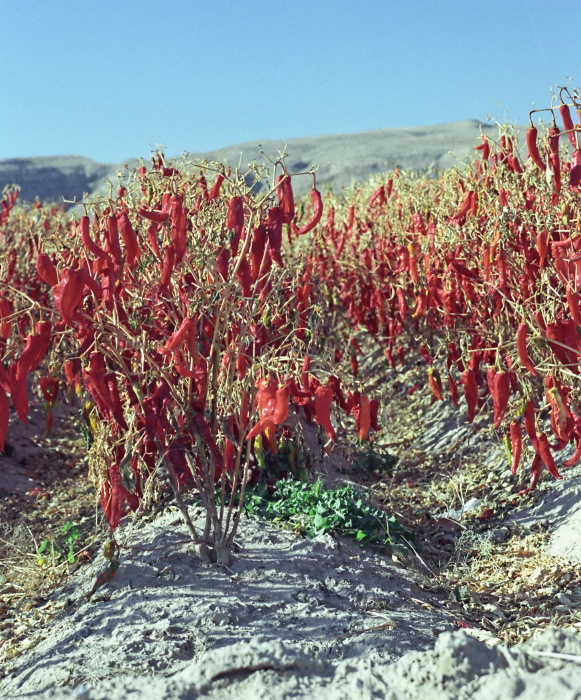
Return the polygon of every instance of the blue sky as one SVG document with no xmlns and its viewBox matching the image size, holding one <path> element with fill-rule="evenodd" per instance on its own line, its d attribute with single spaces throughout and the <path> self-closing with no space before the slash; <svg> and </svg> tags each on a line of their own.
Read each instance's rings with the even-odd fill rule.
<svg viewBox="0 0 581 700">
<path fill-rule="evenodd" d="M 244 141 L 342 133 L 392 127 L 419 126 L 473 118 L 525 123 L 531 106 L 549 106 L 551 87 L 571 80 L 581 88 L 581 55 L 579 44 L 581 5 L 577 0 L 487 0 L 369 0 L 269 1 L 203 0 L 75 0 L 2 0 L 0 158 L 75 154 L 111 163 L 148 154 L 162 145 L 168 155 L 201 152 Z"/>
</svg>

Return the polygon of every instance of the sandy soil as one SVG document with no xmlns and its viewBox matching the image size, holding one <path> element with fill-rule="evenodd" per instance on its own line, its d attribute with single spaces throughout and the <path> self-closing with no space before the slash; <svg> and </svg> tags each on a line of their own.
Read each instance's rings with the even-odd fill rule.
<svg viewBox="0 0 581 700">
<path fill-rule="evenodd" d="M 57 612 L 48 626 L 31 631 L 30 649 L 9 663 L 0 686 L 1 697 L 110 699 L 131 697 L 156 698 L 344 698 L 538 698 L 542 697 L 581 698 L 581 635 L 572 630 L 546 629 L 541 636 L 509 649 L 487 630 L 464 627 L 460 613 L 449 606 L 445 596 L 416 585 L 420 578 L 413 566 L 396 562 L 386 549 L 361 548 L 351 540 L 326 535 L 310 541 L 276 525 L 244 517 L 231 570 L 203 564 L 194 557 L 178 512 L 171 507 L 151 521 L 141 524 L 128 519 L 120 526 L 121 567 L 112 581 L 87 600 L 94 579 L 106 562 L 101 556 L 77 572 L 44 603 Z M 573 558 L 579 555 L 578 531 L 580 474 L 569 469 L 562 482 L 549 482 L 533 506 L 514 515 L 529 522 L 554 521 L 551 546 Z M 432 452 L 453 449 L 465 457 L 475 450 L 483 451 L 492 465 L 499 460 L 498 445 L 487 441 L 457 413 L 440 404 L 429 406 L 421 418 L 430 427 L 415 448 Z"/>
</svg>

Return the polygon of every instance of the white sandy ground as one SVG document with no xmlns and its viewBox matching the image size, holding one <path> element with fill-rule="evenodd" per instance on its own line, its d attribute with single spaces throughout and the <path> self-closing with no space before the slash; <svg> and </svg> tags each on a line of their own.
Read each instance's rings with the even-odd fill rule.
<svg viewBox="0 0 581 700">
<path fill-rule="evenodd" d="M 549 629 L 536 639 L 509 650 L 485 630 L 458 630 L 457 620 L 442 598 L 415 585 L 413 571 L 393 561 L 387 550 L 362 548 L 350 540 L 327 535 L 312 541 L 251 517 L 243 518 L 235 560 L 230 571 L 203 564 L 192 555 L 178 512 L 172 509 L 140 527 L 128 519 L 117 531 L 122 546 L 122 565 L 115 578 L 88 603 L 86 595 L 104 562 L 102 558 L 79 570 L 45 605 L 62 607 L 51 623 L 31 636 L 31 648 L 12 661 L 0 686 L 1 698 L 76 698 L 85 700 L 139 698 L 234 698 L 238 700 L 308 698 L 339 700 L 343 698 L 502 699 L 581 698 L 581 635 L 569 630 Z M 574 560 L 581 561 L 581 545 L 574 524 L 579 517 L 580 471 L 566 470 L 562 482 L 552 481 L 533 507 L 519 512 L 520 526 L 548 520 L 553 529 L 552 547 Z M 453 447 L 461 459 L 482 452 L 493 469 L 506 469 L 498 444 L 487 443 L 475 426 L 468 426 L 462 413 L 436 403 L 419 418 L 429 426 L 414 448 L 437 454 Z"/>
<path fill-rule="evenodd" d="M 547 630 L 540 638 L 509 651 L 484 632 L 477 637 L 455 629 L 455 620 L 437 597 L 416 587 L 410 574 L 381 553 L 363 550 L 351 541 L 324 536 L 313 542 L 251 518 L 244 520 L 239 539 L 241 549 L 230 570 L 219 570 L 194 559 L 185 543 L 186 533 L 174 510 L 139 529 L 122 528 L 123 564 L 115 579 L 89 603 L 85 597 L 102 560 L 77 575 L 55 596 L 66 605 L 52 626 L 40 633 L 41 641 L 16 661 L 12 672 L 0 686 L 1 698 L 67 698 L 112 700 L 130 698 L 285 698 L 486 698 L 490 700 L 512 698 L 581 698 L 581 635 L 561 630 Z M 577 661 L 538 655 L 538 651 L 576 656 Z"/>
</svg>

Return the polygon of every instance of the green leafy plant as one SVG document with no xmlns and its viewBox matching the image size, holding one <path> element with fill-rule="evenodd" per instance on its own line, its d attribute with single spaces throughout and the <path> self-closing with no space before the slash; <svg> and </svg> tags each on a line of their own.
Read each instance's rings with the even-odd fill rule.
<svg viewBox="0 0 581 700">
<path fill-rule="evenodd" d="M 76 558 L 75 549 L 75 544 L 81 535 L 79 527 L 68 521 L 61 529 L 61 535 L 57 541 L 49 539 L 45 539 L 37 549 L 38 562 L 41 566 L 46 565 L 51 559 L 56 563 L 62 563 L 65 561 L 71 564 L 75 562 Z"/>
<path fill-rule="evenodd" d="M 254 489 L 247 497 L 245 504 L 246 511 L 267 520 L 292 523 L 293 528 L 310 538 L 326 533 L 334 533 L 351 537 L 362 545 L 370 543 L 392 546 L 402 535 L 412 537 L 394 517 L 374 506 L 351 485 L 335 490 L 325 488 L 321 479 L 313 484 L 291 480 L 279 481 L 271 496 L 265 486 Z"/>
</svg>

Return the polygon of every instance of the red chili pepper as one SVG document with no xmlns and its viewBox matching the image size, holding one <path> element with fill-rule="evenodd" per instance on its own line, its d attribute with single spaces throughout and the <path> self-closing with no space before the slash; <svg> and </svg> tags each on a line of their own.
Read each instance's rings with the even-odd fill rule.
<svg viewBox="0 0 581 700">
<path fill-rule="evenodd" d="M 475 417 L 478 400 L 478 387 L 476 382 L 475 373 L 472 369 L 465 369 L 461 375 L 461 379 L 464 389 L 464 394 L 466 399 L 468 410 L 468 422 L 472 423 Z"/>
<path fill-rule="evenodd" d="M 516 341 L 518 357 L 523 366 L 534 376 L 538 376 L 536 369 L 529 357 L 527 349 L 527 340 L 529 328 L 527 324 L 523 323 L 518 325 Z"/>
<path fill-rule="evenodd" d="M 381 185 L 374 191 L 369 200 L 369 206 L 373 206 L 376 202 L 379 206 L 383 206 L 386 202 L 386 193 L 384 185 Z"/>
<path fill-rule="evenodd" d="M 250 252 L 251 279 L 255 283 L 259 276 L 264 255 L 267 239 L 267 228 L 261 224 L 254 229 Z"/>
<path fill-rule="evenodd" d="M 268 429 L 285 422 L 288 416 L 288 404 L 289 394 L 286 385 L 278 389 L 275 381 L 271 380 L 268 382 L 260 382 L 257 397 L 257 402 L 259 410 L 260 419 L 248 434 L 245 439 L 249 440 Z"/>
<path fill-rule="evenodd" d="M 85 248 L 98 258 L 106 261 L 110 261 L 110 256 L 93 241 L 90 235 L 90 220 L 88 216 L 82 216 L 79 222 L 79 226 L 81 234 L 81 239 Z"/>
<path fill-rule="evenodd" d="M 160 225 L 152 222 L 148 228 L 147 233 L 146 239 L 152 250 L 158 259 L 162 262 L 163 257 L 159 248 L 159 244 L 156 235 L 160 228 Z"/>
<path fill-rule="evenodd" d="M 126 260 L 127 264 L 130 269 L 134 269 L 136 266 L 141 254 L 138 243 L 137 235 L 132 225 L 126 212 L 118 212 L 116 216 L 123 241 L 125 246 Z"/>
<path fill-rule="evenodd" d="M 573 152 L 571 158 L 571 169 L 570 169 L 568 186 L 571 188 L 577 188 L 581 182 L 581 149 L 577 148 Z"/>
<path fill-rule="evenodd" d="M 353 404 L 351 411 L 355 419 L 359 440 L 363 441 L 367 435 L 371 426 L 371 418 L 370 401 L 368 397 L 362 395 L 358 392 L 354 392 L 353 397 Z"/>
<path fill-rule="evenodd" d="M 216 265 L 219 272 L 224 281 L 228 281 L 229 277 L 229 268 L 230 252 L 227 247 L 220 248 L 220 250 L 216 258 Z"/>
<path fill-rule="evenodd" d="M 182 321 L 177 331 L 174 332 L 166 341 L 162 347 L 158 348 L 158 352 L 163 355 L 168 354 L 177 349 L 187 340 L 188 340 L 191 329 L 195 327 L 195 322 L 189 317 L 185 317 Z"/>
<path fill-rule="evenodd" d="M 35 325 L 35 334 L 27 337 L 26 344 L 17 364 L 17 377 L 22 378 L 26 373 L 35 371 L 40 365 L 46 354 L 51 342 L 52 336 L 51 337 L 52 325 L 50 322 L 37 322 Z"/>
<path fill-rule="evenodd" d="M 310 193 L 310 194 L 313 205 L 313 215 L 310 221 L 301 228 L 300 229 L 293 223 L 292 228 L 295 235 L 302 235 L 311 231 L 320 221 L 323 213 L 323 203 L 321 195 L 319 191 L 313 188 Z"/>
<path fill-rule="evenodd" d="M 250 264 L 246 258 L 243 258 L 239 263 L 236 275 L 241 287 L 243 297 L 250 297 L 252 294 L 252 280 Z"/>
<path fill-rule="evenodd" d="M 499 371 L 494 378 L 494 389 L 492 394 L 494 410 L 494 429 L 498 429 L 501 423 L 505 413 L 510 395 L 510 376 L 508 372 Z"/>
<path fill-rule="evenodd" d="M 211 200 L 218 198 L 223 180 L 224 180 L 224 173 L 218 173 L 208 196 L 208 199 Z"/>
<path fill-rule="evenodd" d="M 292 188 L 291 177 L 287 174 L 283 174 L 277 178 L 277 192 L 278 200 L 280 204 L 282 212 L 282 220 L 284 224 L 290 224 L 294 218 L 295 214 L 294 196 Z"/>
<path fill-rule="evenodd" d="M 138 206 L 137 211 L 139 215 L 155 223 L 159 224 L 163 223 L 168 219 L 169 215 L 169 210 L 164 211 L 154 210 L 147 210 Z"/>
<path fill-rule="evenodd" d="M 123 262 L 122 253 L 119 241 L 118 228 L 118 221 L 115 216 L 107 217 L 106 250 L 112 257 L 115 263 L 116 268 L 120 268 Z"/>
<path fill-rule="evenodd" d="M 581 459 L 581 437 L 577 436 L 575 438 L 575 450 L 573 455 L 568 459 L 562 463 L 562 466 L 566 468 L 573 466 Z"/>
<path fill-rule="evenodd" d="M 567 285 L 566 292 L 566 297 L 569 310 L 572 318 L 578 326 L 581 326 L 581 311 L 579 297 L 578 293 L 574 291 L 570 285 Z"/>
<path fill-rule="evenodd" d="M 526 140 L 528 151 L 529 156 L 533 161 L 540 169 L 544 171 L 546 170 L 546 166 L 541 157 L 538 147 L 537 143 L 537 139 L 538 133 L 536 127 L 532 127 L 528 129 L 526 136 Z"/>
<path fill-rule="evenodd" d="M 524 421 L 524 427 L 535 450 L 538 451 L 537 446 L 538 441 L 537 436 L 536 425 L 534 411 L 534 403 L 530 398 L 527 402 L 523 415 Z"/>
<path fill-rule="evenodd" d="M 553 477 L 560 479 L 562 478 L 557 469 L 550 447 L 547 435 L 543 432 L 537 433 L 538 451 L 544 464 Z"/>
<path fill-rule="evenodd" d="M 171 244 L 164 247 L 164 259 L 160 281 L 160 286 L 162 290 L 167 290 L 170 284 L 175 262 L 175 251 L 174 246 Z"/>
<path fill-rule="evenodd" d="M 10 394 L 15 411 L 21 420 L 25 423 L 29 423 L 27 416 L 29 406 L 28 399 L 26 379 L 25 375 L 18 375 L 17 370 L 17 365 L 14 363 L 9 366 L 8 373 L 8 379 L 10 390 Z"/>
<path fill-rule="evenodd" d="M 72 325 L 73 317 L 76 310 L 82 303 L 85 284 L 84 283 L 82 271 L 68 268 L 65 268 L 61 275 L 60 282 L 53 287 L 53 295 L 56 307 L 67 325 Z"/>
<path fill-rule="evenodd" d="M 277 206 L 269 208 L 266 228 L 269 246 L 268 249 L 271 259 L 280 267 L 284 266 L 281 254 L 283 217 L 281 208 Z"/>
<path fill-rule="evenodd" d="M 187 239 L 187 220 L 188 210 L 183 205 L 183 197 L 180 195 L 173 195 L 170 199 L 171 233 L 171 237 L 175 252 L 176 262 L 181 261 L 186 251 Z"/>
<path fill-rule="evenodd" d="M 431 366 L 428 369 L 428 377 L 429 385 L 434 396 L 436 400 L 443 401 L 443 392 L 441 379 L 438 370 Z"/>
<path fill-rule="evenodd" d="M 457 407 L 459 406 L 459 399 L 457 382 L 454 379 L 450 373 L 448 373 L 448 381 L 451 401 L 454 406 Z"/>
<path fill-rule="evenodd" d="M 520 423 L 512 421 L 510 425 L 510 438 L 512 458 L 511 471 L 512 475 L 516 475 L 522 454 L 522 429 Z"/>
<path fill-rule="evenodd" d="M 50 286 L 53 287 L 58 283 L 58 277 L 56 269 L 49 256 L 45 253 L 39 253 L 36 260 L 36 269 L 40 278 Z"/>
<path fill-rule="evenodd" d="M 569 106 L 566 104 L 562 104 L 559 106 L 559 110 L 563 123 L 564 129 L 571 144 L 573 148 L 577 148 L 577 144 L 575 134 L 575 127 L 573 123 L 571 115 Z"/>
<path fill-rule="evenodd" d="M 530 478 L 528 491 L 534 490 L 537 484 L 540 477 L 543 462 L 541 457 L 539 453 L 536 451 L 530 469 Z"/>
<path fill-rule="evenodd" d="M 329 436 L 333 442 L 337 442 L 337 435 L 331 421 L 331 405 L 334 393 L 332 389 L 321 385 L 315 389 L 315 420 L 325 431 Z"/>
</svg>

